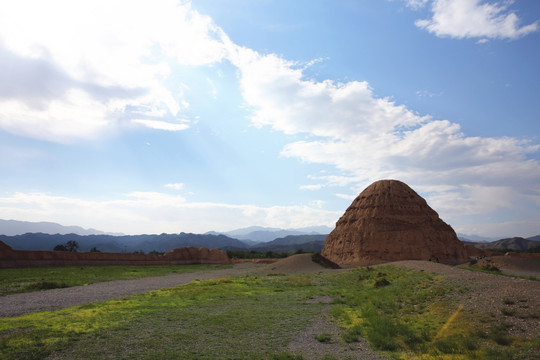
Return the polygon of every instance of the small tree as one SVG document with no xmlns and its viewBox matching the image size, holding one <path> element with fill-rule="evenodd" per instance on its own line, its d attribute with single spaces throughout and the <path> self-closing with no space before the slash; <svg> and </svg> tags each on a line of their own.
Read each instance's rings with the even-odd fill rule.
<svg viewBox="0 0 540 360">
<path fill-rule="evenodd" d="M 77 252 L 79 245 L 76 241 L 72 240 L 71 240 L 64 244 L 59 244 L 55 246 L 53 250 L 56 251 L 60 251 Z"/>
<path fill-rule="evenodd" d="M 79 245 L 77 241 L 71 240 L 69 240 L 66 244 L 67 251 L 73 252 L 77 252 L 78 248 L 79 250 Z"/>
<path fill-rule="evenodd" d="M 56 251 L 68 251 L 68 250 L 64 244 L 59 244 L 55 246 L 53 250 Z"/>
</svg>

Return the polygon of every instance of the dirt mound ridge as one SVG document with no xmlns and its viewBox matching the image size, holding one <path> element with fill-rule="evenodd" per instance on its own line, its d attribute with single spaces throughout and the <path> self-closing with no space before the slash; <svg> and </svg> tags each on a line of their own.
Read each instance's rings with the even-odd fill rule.
<svg viewBox="0 0 540 360">
<path fill-rule="evenodd" d="M 438 213 L 428 206 L 427 202 L 405 183 L 395 180 L 380 180 L 367 187 L 352 203 L 341 218 L 337 221 L 336 227 L 327 238 L 322 255 L 342 266 L 361 266 L 400 260 L 426 260 L 430 259 L 448 264 L 456 264 L 468 261 L 467 250 L 451 227 L 439 218 Z"/>
<path fill-rule="evenodd" d="M 326 271 L 327 269 L 316 263 L 312 261 L 312 254 L 299 254 L 297 255 L 293 255 L 291 256 L 268 265 L 264 268 L 263 272 L 267 273 L 280 274 L 314 273 L 322 271 Z"/>
</svg>

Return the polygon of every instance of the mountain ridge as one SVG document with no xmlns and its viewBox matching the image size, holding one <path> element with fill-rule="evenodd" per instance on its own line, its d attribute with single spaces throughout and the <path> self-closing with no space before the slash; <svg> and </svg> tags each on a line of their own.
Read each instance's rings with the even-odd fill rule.
<svg viewBox="0 0 540 360">
<path fill-rule="evenodd" d="M 125 234 L 119 233 L 112 233 L 90 228 L 87 229 L 76 225 L 70 225 L 68 226 L 53 222 L 49 222 L 45 221 L 41 222 L 36 222 L 13 220 L 6 220 L 0 219 L 0 234 L 9 236 L 20 235 L 27 233 L 36 233 L 59 234 L 65 235 L 71 233 L 81 235 L 105 235 L 120 236 Z"/>
<path fill-rule="evenodd" d="M 212 231 L 205 234 L 223 234 L 240 240 L 252 242 L 254 246 L 256 243 L 262 243 L 285 237 L 291 235 L 326 235 L 331 232 L 332 228 L 325 226 L 316 226 L 284 229 L 258 226 L 253 226 L 245 228 L 237 229 L 225 232 L 220 232 Z"/>
</svg>

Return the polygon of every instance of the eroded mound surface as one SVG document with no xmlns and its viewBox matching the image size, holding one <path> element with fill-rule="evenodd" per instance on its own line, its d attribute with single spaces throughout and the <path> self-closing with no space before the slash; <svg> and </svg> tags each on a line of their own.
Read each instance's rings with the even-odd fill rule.
<svg viewBox="0 0 540 360">
<path fill-rule="evenodd" d="M 439 218 L 438 214 L 416 192 L 403 182 L 395 180 L 381 180 L 370 185 L 357 197 L 338 221 L 335 228 L 327 238 L 321 255 L 342 266 L 361 266 L 400 260 L 431 260 L 449 264 L 456 264 L 468 261 L 467 250 L 451 227 Z"/>
</svg>

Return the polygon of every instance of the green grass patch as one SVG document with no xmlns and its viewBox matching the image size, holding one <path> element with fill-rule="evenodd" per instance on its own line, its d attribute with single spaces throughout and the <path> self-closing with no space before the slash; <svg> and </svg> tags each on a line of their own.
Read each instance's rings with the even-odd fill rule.
<svg viewBox="0 0 540 360">
<path fill-rule="evenodd" d="M 0 296 L 16 293 L 21 293 L 49 289 L 91 284 L 104 281 L 134 279 L 153 276 L 161 276 L 173 273 L 178 273 L 191 272 L 203 270 L 220 269 L 232 266 L 230 265 L 196 265 L 164 265 L 132 266 L 120 265 L 71 267 L 41 267 L 6 269 L 0 269 Z"/>
<path fill-rule="evenodd" d="M 476 321 L 473 315 L 462 313 L 463 308 L 451 295 L 461 292 L 459 288 L 439 277 L 424 272 L 408 271 L 393 266 L 384 266 L 375 268 L 361 268 L 339 276 L 334 280 L 335 286 L 333 295 L 337 304 L 331 311 L 332 315 L 344 329 L 342 339 L 346 342 L 357 342 L 361 337 L 366 338 L 374 349 L 386 352 L 393 357 L 402 359 L 405 353 L 412 358 L 430 359 L 434 358 L 455 359 L 492 359 L 490 350 L 497 349 L 503 351 L 512 345 L 517 359 L 529 347 L 534 347 L 530 341 L 515 345 L 506 327 L 493 325 L 486 330 L 484 320 Z M 387 280 L 384 286 L 379 286 L 382 278 Z"/>
</svg>

